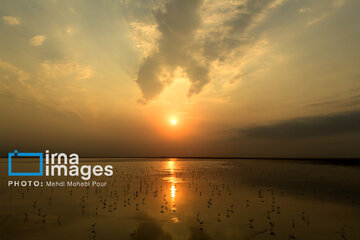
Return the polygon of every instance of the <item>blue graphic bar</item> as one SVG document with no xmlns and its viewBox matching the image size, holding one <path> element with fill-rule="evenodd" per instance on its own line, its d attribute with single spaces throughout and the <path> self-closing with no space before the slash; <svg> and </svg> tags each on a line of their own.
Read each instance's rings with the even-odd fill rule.
<svg viewBox="0 0 360 240">
<path fill-rule="evenodd" d="M 18 153 L 18 151 L 16 149 L 13 153 L 9 153 L 8 156 L 8 175 L 11 176 L 43 176 L 43 153 Z M 39 172 L 12 172 L 12 157 L 15 157 L 13 156 L 22 157 L 39 157 L 40 163 L 40 168 Z"/>
</svg>

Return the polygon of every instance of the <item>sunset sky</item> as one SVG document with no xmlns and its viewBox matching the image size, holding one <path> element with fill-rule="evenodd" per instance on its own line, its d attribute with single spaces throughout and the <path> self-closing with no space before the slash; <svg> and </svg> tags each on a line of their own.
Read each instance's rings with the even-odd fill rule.
<svg viewBox="0 0 360 240">
<path fill-rule="evenodd" d="M 360 156 L 360 1 L 356 0 L 175 0 L 162 1 L 146 0 L 59 1 L 51 0 L 21 1 L 0 0 L 0 155 L 4 156 L 15 149 L 22 151 L 40 151 L 75 152 L 83 156 L 232 156 L 351 157 Z"/>
</svg>

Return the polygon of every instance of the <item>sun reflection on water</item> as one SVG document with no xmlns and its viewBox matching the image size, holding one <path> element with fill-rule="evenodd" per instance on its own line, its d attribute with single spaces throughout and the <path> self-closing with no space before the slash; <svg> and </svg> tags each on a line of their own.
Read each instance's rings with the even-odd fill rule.
<svg viewBox="0 0 360 240">
<path fill-rule="evenodd" d="M 170 208 L 172 212 L 173 217 L 171 218 L 171 222 L 175 223 L 179 223 L 180 222 L 177 216 L 176 215 L 176 201 L 175 201 L 178 190 L 176 185 L 178 182 L 178 181 L 175 175 L 176 165 L 176 159 L 172 159 L 172 158 L 167 161 L 167 169 L 169 172 L 169 174 L 170 176 L 164 178 L 164 180 L 170 183 L 171 183 L 170 188 L 170 201 L 171 205 Z"/>
<path fill-rule="evenodd" d="M 171 186 L 171 198 L 174 199 L 175 199 L 176 195 L 176 188 L 174 184 Z"/>
<path fill-rule="evenodd" d="M 167 161 L 168 167 L 168 171 L 169 169 L 170 174 L 174 174 L 175 167 L 175 163 L 176 159 L 170 158 L 168 162 Z"/>
</svg>

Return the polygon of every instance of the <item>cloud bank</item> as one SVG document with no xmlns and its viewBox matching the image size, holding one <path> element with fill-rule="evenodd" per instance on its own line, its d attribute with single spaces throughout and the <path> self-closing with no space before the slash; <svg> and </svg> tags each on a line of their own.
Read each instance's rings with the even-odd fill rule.
<svg viewBox="0 0 360 240">
<path fill-rule="evenodd" d="M 269 125 L 251 127 L 237 130 L 240 136 L 256 138 L 285 139 L 307 138 L 324 137 L 336 135 L 356 133 L 360 133 L 360 110 L 356 111 L 346 112 L 323 116 L 318 116 L 302 118 L 297 118 Z"/>
</svg>

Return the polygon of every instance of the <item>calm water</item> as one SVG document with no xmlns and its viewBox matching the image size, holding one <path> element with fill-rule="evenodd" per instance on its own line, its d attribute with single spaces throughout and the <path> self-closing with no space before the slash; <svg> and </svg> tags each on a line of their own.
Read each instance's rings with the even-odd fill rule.
<svg viewBox="0 0 360 240">
<path fill-rule="evenodd" d="M 105 164 L 114 165 L 114 177 L 98 177 L 91 180 L 107 181 L 107 187 L 37 187 L 7 187 L 7 159 L 1 159 L 0 166 L 0 239 L 157 239 L 161 240 L 176 239 L 182 240 L 229 239 L 327 239 L 360 239 L 360 168 L 310 164 L 299 162 L 249 160 L 193 160 L 163 159 L 145 160 L 107 159 Z M 85 164 L 84 160 L 97 164 L 105 159 L 79 159 L 81 164 Z M 55 180 L 72 180 L 81 181 L 81 178 L 64 178 Z M 33 180 L 45 178 L 27 177 Z"/>
</svg>

